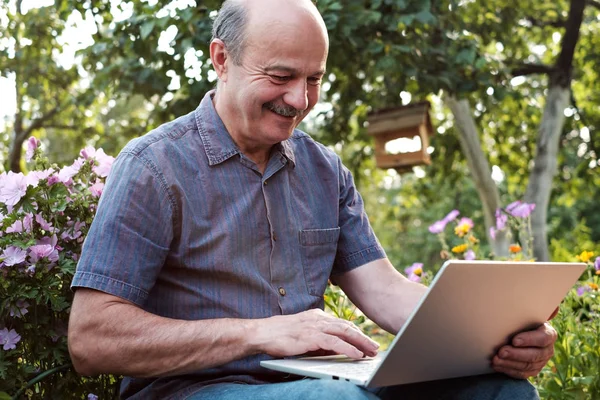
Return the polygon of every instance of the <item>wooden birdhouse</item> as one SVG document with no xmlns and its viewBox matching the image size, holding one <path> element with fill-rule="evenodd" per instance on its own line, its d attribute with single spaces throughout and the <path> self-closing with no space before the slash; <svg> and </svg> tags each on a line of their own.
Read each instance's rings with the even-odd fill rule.
<svg viewBox="0 0 600 400">
<path fill-rule="evenodd" d="M 392 168 L 396 169 L 399 173 L 411 171 L 413 166 L 430 164 L 430 158 L 427 150 L 429 146 L 429 138 L 434 132 L 429 113 L 430 103 L 428 101 L 373 112 L 368 114 L 368 133 L 375 138 L 375 155 L 377 167 L 385 169 Z M 396 140 L 401 138 L 412 139 L 414 143 L 410 143 L 412 148 L 408 151 L 404 150 L 401 142 Z M 415 150 L 415 143 L 420 143 L 420 149 Z"/>
</svg>

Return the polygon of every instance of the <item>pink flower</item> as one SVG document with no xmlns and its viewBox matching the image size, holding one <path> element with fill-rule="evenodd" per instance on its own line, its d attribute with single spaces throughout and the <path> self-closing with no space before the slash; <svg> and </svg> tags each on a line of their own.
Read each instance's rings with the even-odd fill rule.
<svg viewBox="0 0 600 400">
<path fill-rule="evenodd" d="M 27 253 L 25 250 L 12 246 L 8 246 L 4 251 L 1 256 L 5 265 L 7 266 L 11 266 L 19 264 L 25 261 Z"/>
<path fill-rule="evenodd" d="M 10 172 L 0 174 L 0 202 L 2 202 L 8 206 L 13 206 L 17 204 L 26 193 L 27 187 L 27 181 L 25 177 L 22 173 L 16 173 L 9 171 Z"/>
<path fill-rule="evenodd" d="M 37 187 L 38 184 L 40 180 L 47 179 L 55 171 L 52 169 L 46 169 L 48 170 L 38 171 L 32 171 L 26 176 L 26 180 L 27 184 L 33 187 Z"/>
<path fill-rule="evenodd" d="M 594 267 L 596 271 L 600 271 L 600 256 L 596 258 L 594 263 Z"/>
<path fill-rule="evenodd" d="M 494 227 L 490 227 L 490 236 L 492 240 L 495 240 L 496 236 L 496 231 Z"/>
<path fill-rule="evenodd" d="M 86 147 L 80 151 L 80 156 L 86 160 L 90 159 L 88 158 L 93 158 L 96 152 L 95 148 L 91 146 L 88 146 Z"/>
<path fill-rule="evenodd" d="M 30 258 L 32 263 L 36 263 L 38 261 L 43 258 L 47 258 L 49 261 L 54 262 L 58 261 L 59 257 L 58 252 L 53 246 L 46 244 L 40 245 L 34 245 L 29 248 L 30 252 Z"/>
<path fill-rule="evenodd" d="M 5 351 L 16 348 L 16 344 L 21 340 L 21 336 L 17 334 L 17 332 L 13 329 L 9 330 L 6 328 L 0 330 L 0 344 L 2 344 Z"/>
<path fill-rule="evenodd" d="M 92 168 L 93 172 L 97 174 L 100 177 L 107 177 L 110 171 L 115 158 L 111 156 L 106 155 L 103 149 L 99 148 L 101 149 L 96 150 L 94 157 L 98 163 L 98 165 Z"/>
<path fill-rule="evenodd" d="M 91 190 L 92 195 L 99 198 L 101 195 L 104 187 L 104 183 L 100 181 L 97 181 L 95 184 L 90 187 L 90 192 Z"/>
<path fill-rule="evenodd" d="M 72 177 L 78 173 L 82 165 L 84 164 L 85 160 L 79 157 L 71 166 L 63 167 L 60 171 L 58 175 L 60 181 L 68 185 L 71 181 Z"/>
<path fill-rule="evenodd" d="M 414 282 L 420 282 L 421 278 L 423 274 L 423 263 L 414 263 L 409 267 L 405 268 L 405 272 L 409 280 L 413 281 Z"/>
<path fill-rule="evenodd" d="M 34 154 L 36 149 L 40 146 L 40 141 L 34 137 L 30 137 L 26 144 L 27 144 L 26 153 L 26 162 L 30 162 Z"/>
<path fill-rule="evenodd" d="M 474 251 L 470 249 L 465 253 L 464 258 L 466 260 L 474 260 L 476 259 L 476 255 Z"/>
</svg>

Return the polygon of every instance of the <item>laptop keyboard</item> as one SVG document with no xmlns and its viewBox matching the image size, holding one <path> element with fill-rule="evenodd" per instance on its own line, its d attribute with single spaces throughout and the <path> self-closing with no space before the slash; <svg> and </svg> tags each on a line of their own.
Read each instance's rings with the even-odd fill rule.
<svg viewBox="0 0 600 400">
<path fill-rule="evenodd" d="M 366 379 L 370 376 L 380 363 L 380 360 L 358 360 L 360 361 L 347 362 L 311 367 L 309 370 L 338 376 L 356 378 L 360 377 L 361 378 Z"/>
</svg>

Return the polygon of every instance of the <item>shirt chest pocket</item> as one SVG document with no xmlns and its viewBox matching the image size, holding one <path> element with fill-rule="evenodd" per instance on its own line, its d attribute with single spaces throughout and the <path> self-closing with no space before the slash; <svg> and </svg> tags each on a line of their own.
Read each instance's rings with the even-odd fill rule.
<svg viewBox="0 0 600 400">
<path fill-rule="evenodd" d="M 340 233 L 340 227 L 327 229 L 313 229 L 303 230 L 299 231 L 300 250 L 305 279 L 309 294 L 319 297 L 323 296 L 330 275 L 337 250 L 337 246 Z"/>
</svg>

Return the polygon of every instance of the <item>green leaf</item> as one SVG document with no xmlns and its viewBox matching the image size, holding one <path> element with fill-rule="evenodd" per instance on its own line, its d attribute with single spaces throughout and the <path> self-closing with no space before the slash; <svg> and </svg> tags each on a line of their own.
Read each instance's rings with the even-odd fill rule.
<svg viewBox="0 0 600 400">
<path fill-rule="evenodd" d="M 0 392 L 0 400 L 10 400 L 12 399 L 10 395 L 8 393 L 4 392 Z"/>
<path fill-rule="evenodd" d="M 146 22 L 141 26 L 140 31 L 140 35 L 142 40 L 145 40 L 150 34 L 153 30 L 155 26 L 155 22 L 156 21 L 153 20 Z"/>
</svg>

